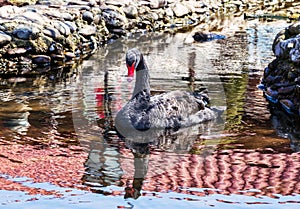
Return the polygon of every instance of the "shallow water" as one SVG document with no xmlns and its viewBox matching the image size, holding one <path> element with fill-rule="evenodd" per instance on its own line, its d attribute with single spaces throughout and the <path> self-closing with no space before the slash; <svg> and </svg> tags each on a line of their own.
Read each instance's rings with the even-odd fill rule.
<svg viewBox="0 0 300 209">
<path fill-rule="evenodd" d="M 255 20 L 244 23 L 239 29 L 231 29 L 226 32 L 227 39 L 201 43 L 188 43 L 189 33 L 169 34 L 145 34 L 116 41 L 102 48 L 88 60 L 84 61 L 80 67 L 71 71 L 59 71 L 55 74 L 25 78 L 19 77 L 0 80 L 0 163 L 0 207 L 11 208 L 143 208 L 222 208 L 270 208 L 286 208 L 297 207 L 300 203 L 300 160 L 297 118 L 288 115 L 279 109 L 268 105 L 261 91 L 257 88 L 265 66 L 274 58 L 271 51 L 272 40 L 278 31 L 287 26 L 284 22 L 259 22 Z M 157 137 L 151 137 L 149 143 L 145 145 L 138 144 L 129 139 L 120 139 L 114 128 L 114 118 L 117 112 L 130 98 L 135 82 L 127 83 L 124 54 L 131 47 L 139 47 L 144 54 L 150 69 L 152 94 L 155 94 L 176 89 L 187 90 L 207 89 L 212 105 L 226 110 L 221 119 L 176 131 L 153 132 Z"/>
</svg>

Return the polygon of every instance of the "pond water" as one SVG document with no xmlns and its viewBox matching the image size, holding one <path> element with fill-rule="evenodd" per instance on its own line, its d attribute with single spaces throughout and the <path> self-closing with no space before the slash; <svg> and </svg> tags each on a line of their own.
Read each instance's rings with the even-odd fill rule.
<svg viewBox="0 0 300 209">
<path fill-rule="evenodd" d="M 7 208 L 198 208 L 285 208 L 298 207 L 300 203 L 300 163 L 298 118 L 288 115 L 281 109 L 268 105 L 261 91 L 257 88 L 264 69 L 274 58 L 270 47 L 276 33 L 287 26 L 287 22 L 261 22 L 254 20 L 225 31 L 226 39 L 200 43 L 189 43 L 189 33 L 167 34 L 142 34 L 115 41 L 104 47 L 74 70 L 65 70 L 57 69 L 55 73 L 28 77 L 0 78 L 0 194 L 0 207 Z M 125 61 L 124 57 L 127 50 L 137 46 L 144 54 L 150 69 L 152 95 L 173 90 L 192 90 L 207 89 L 212 105 L 225 110 L 220 119 L 183 129 L 160 132 L 148 145 L 135 144 L 118 136 L 114 127 L 114 116 L 130 98 L 134 87 L 134 82 L 127 82 Z"/>
</svg>

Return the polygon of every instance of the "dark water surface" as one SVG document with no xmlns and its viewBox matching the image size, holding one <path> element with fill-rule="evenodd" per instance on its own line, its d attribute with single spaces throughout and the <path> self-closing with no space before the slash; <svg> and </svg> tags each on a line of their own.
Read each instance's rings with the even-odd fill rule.
<svg viewBox="0 0 300 209">
<path fill-rule="evenodd" d="M 297 208 L 300 204 L 300 182 L 299 121 L 281 110 L 268 105 L 258 87 L 264 68 L 274 58 L 270 48 L 276 33 L 288 25 L 284 22 L 260 22 L 253 20 L 225 32 L 227 39 L 201 43 L 189 43 L 189 33 L 169 34 L 144 34 L 114 42 L 103 48 L 74 71 L 28 78 L 19 78 L 0 79 L 0 208 L 152 208 Z M 196 90 L 206 88 L 211 99 L 211 105 L 226 109 L 221 119 L 176 131 L 164 131 L 153 138 L 150 146 L 138 145 L 118 137 L 114 128 L 114 116 L 130 98 L 135 82 L 127 83 L 124 56 L 127 50 L 137 46 L 144 54 L 150 69 L 152 94 L 173 90 Z"/>
</svg>

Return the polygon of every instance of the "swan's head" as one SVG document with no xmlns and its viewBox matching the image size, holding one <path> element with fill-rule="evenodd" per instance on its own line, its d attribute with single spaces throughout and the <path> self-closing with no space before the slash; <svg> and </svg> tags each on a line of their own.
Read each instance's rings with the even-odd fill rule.
<svg viewBox="0 0 300 209">
<path fill-rule="evenodd" d="M 142 58 L 142 54 L 141 53 L 138 49 L 134 48 L 133 48 L 129 50 L 128 50 L 126 54 L 126 64 L 128 71 L 128 79 L 126 79 L 130 82 L 132 81 L 134 76 L 134 72 L 135 70 L 139 70 L 140 62 Z"/>
</svg>

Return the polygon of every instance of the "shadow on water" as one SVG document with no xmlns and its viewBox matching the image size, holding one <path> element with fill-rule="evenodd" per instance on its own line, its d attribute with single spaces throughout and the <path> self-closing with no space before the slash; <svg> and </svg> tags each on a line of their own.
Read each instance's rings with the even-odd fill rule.
<svg viewBox="0 0 300 209">
<path fill-rule="evenodd" d="M 42 204 L 60 203 L 67 208 L 85 205 L 90 208 L 95 208 L 105 204 L 109 208 L 153 208 L 169 206 L 173 208 L 189 206 L 193 208 L 230 207 L 247 208 L 257 204 L 261 207 L 286 208 L 299 204 L 300 185 L 299 180 L 300 163 L 298 118 L 294 118 L 277 109 L 268 106 L 261 91 L 257 89 L 264 67 L 273 59 L 270 46 L 274 36 L 284 25 L 268 23 L 260 24 L 256 21 L 249 23 L 247 30 L 235 31 L 225 39 L 205 43 L 185 44 L 186 34 L 147 34 L 114 42 L 100 49 L 98 53 L 87 60 L 75 71 L 64 72 L 58 76 L 54 74 L 27 78 L 20 77 L 0 80 L 0 126 L 1 172 L 0 183 L 1 193 L 9 194 L 15 198 L 0 201 L 13 208 L 17 200 L 30 205 L 30 201 Z M 152 94 L 175 90 L 192 90 L 207 89 L 212 106 L 227 107 L 221 121 L 213 121 L 178 130 L 161 130 L 156 132 L 143 143 L 138 143 L 134 140 L 119 138 L 114 127 L 114 116 L 130 98 L 135 84 L 127 82 L 124 56 L 127 50 L 138 45 L 144 53 L 150 68 Z M 40 200 L 33 201 L 37 194 L 54 195 L 47 199 L 39 196 Z M 25 176 L 30 179 L 18 179 L 17 176 Z M 65 197 L 70 203 L 61 203 Z"/>
</svg>

